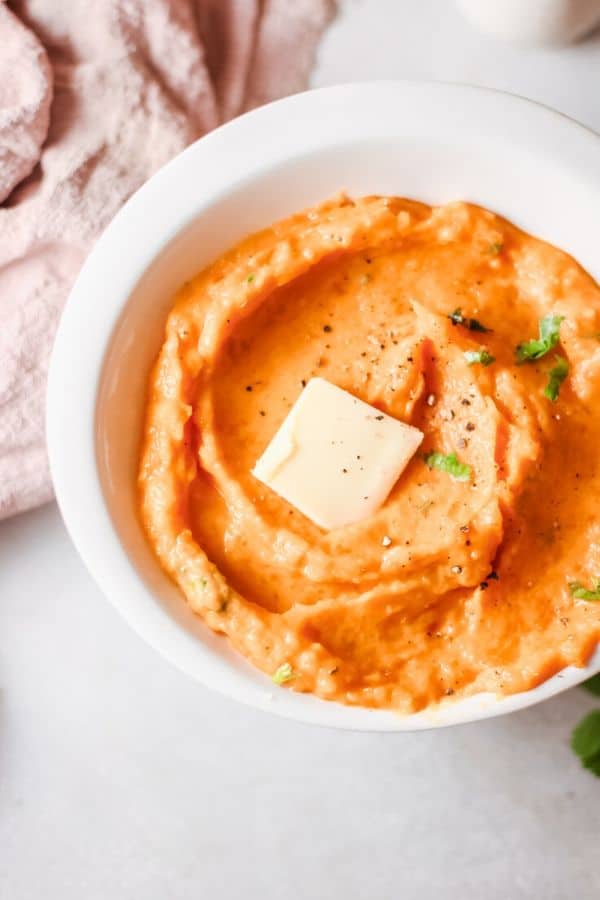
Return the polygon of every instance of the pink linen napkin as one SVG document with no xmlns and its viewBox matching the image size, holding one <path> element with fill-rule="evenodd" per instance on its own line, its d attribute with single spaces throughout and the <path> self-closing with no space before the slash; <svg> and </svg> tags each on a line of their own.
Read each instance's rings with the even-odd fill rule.
<svg viewBox="0 0 600 900">
<path fill-rule="evenodd" d="M 154 171 L 193 140 L 238 113 L 305 87 L 320 35 L 335 12 L 334 0 L 61 0 L 0 0 L 0 519 L 49 500 L 52 494 L 45 450 L 43 419 L 47 362 L 59 314 L 72 283 L 89 249 L 121 205 Z"/>
</svg>

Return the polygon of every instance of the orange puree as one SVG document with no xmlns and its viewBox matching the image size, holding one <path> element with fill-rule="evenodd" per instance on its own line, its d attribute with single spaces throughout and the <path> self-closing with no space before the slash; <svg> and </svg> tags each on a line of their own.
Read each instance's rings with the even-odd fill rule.
<svg viewBox="0 0 600 900">
<path fill-rule="evenodd" d="M 155 553 L 194 610 L 267 676 L 289 663 L 286 688 L 346 703 L 408 711 L 482 691 L 506 694 L 529 689 L 568 664 L 584 665 L 600 637 L 600 603 L 573 596 L 573 581 L 593 590 L 600 573 L 599 469 L 600 423 L 600 289 L 572 258 L 485 210 L 460 202 L 437 208 L 400 199 L 371 197 L 354 201 L 343 197 L 293 217 L 243 241 L 179 290 L 167 323 L 165 341 L 151 377 L 139 478 L 141 515 Z M 358 523 L 326 533 L 250 475 L 252 469 L 308 380 L 317 374 L 425 433 L 424 443 L 376 514 Z M 537 360 L 516 364 L 515 346 L 536 337 L 541 318 L 562 315 L 557 346 Z M 432 450 L 455 455 L 472 473 L 464 482 L 426 464 L 423 457 Z M 543 394 L 558 355 L 570 369 L 554 402 Z M 495 361 L 470 364 L 464 354 L 484 348 Z M 456 325 L 449 317 L 458 307 L 466 320 Z M 473 318 L 490 331 L 471 330 Z"/>
</svg>

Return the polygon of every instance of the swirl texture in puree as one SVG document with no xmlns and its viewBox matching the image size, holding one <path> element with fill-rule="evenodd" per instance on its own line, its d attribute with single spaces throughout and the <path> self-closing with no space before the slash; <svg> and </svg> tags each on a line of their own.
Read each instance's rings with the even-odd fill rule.
<svg viewBox="0 0 600 900">
<path fill-rule="evenodd" d="M 179 290 L 167 323 L 165 340 L 151 377 L 139 477 L 141 517 L 161 565 L 179 585 L 191 608 L 268 676 L 287 663 L 287 688 L 350 704 L 412 711 L 454 697 L 485 691 L 506 694 L 529 689 L 568 664 L 584 665 L 600 637 L 600 603 L 574 597 L 572 582 L 593 585 L 600 574 L 600 524 L 597 517 L 600 432 L 600 290 L 570 256 L 526 234 L 491 212 L 461 202 L 435 208 L 399 198 L 339 198 L 297 215 L 243 241 Z M 378 513 L 356 524 L 325 532 L 253 477 L 251 470 L 309 379 L 317 374 L 425 433 L 423 450 L 455 455 L 472 473 L 466 482 L 427 466 L 421 452 L 413 458 Z M 559 345 L 542 358 L 517 365 L 514 347 L 536 336 L 541 318 L 562 315 Z M 556 354 L 568 361 L 569 373 L 554 403 L 543 394 Z M 491 365 L 469 364 L 464 352 L 485 349 L 495 359 Z M 456 325 L 449 316 L 459 307 L 465 319 Z M 490 331 L 472 331 L 473 318 Z"/>
</svg>

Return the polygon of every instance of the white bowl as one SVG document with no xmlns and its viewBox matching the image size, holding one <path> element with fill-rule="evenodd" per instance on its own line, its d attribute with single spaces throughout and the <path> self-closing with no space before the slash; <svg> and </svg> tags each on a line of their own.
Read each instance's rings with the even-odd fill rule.
<svg viewBox="0 0 600 900">
<path fill-rule="evenodd" d="M 142 187 L 113 220 L 86 261 L 68 301 L 54 347 L 49 378 L 47 431 L 52 474 L 60 508 L 74 543 L 97 583 L 136 631 L 171 662 L 205 684 L 251 705 L 302 721 L 360 730 L 405 731 L 465 722 L 524 708 L 579 682 L 600 670 L 600 649 L 586 669 L 568 669 L 529 692 L 498 699 L 489 695 L 449 703 L 440 709 L 405 717 L 390 712 L 348 707 L 275 687 L 190 612 L 180 594 L 159 568 L 145 540 L 137 517 L 135 479 L 147 375 L 161 341 L 165 318 L 176 288 L 244 235 L 346 188 L 351 194 L 396 194 L 438 204 L 460 198 L 491 208 L 524 229 L 570 252 L 600 280 L 600 138 L 567 118 L 523 99 L 474 87 L 438 83 L 376 82 L 335 87 L 294 96 L 245 115 L 190 146 Z"/>
</svg>

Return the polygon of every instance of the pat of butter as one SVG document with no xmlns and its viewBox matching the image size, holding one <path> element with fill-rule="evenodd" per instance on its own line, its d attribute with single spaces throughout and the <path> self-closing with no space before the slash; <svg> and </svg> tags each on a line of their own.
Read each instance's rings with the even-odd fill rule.
<svg viewBox="0 0 600 900">
<path fill-rule="evenodd" d="M 423 440 L 423 432 L 383 413 L 344 390 L 320 378 L 313 378 L 308 383 L 251 473 L 318 525 L 326 529 L 338 528 L 361 520 L 373 514 L 383 504 L 395 483 Z"/>
</svg>

